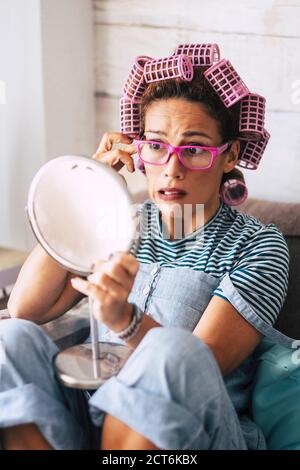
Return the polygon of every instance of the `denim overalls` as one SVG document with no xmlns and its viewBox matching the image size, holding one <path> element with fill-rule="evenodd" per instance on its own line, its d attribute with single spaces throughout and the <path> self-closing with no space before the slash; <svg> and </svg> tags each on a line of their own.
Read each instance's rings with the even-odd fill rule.
<svg viewBox="0 0 300 470">
<path fill-rule="evenodd" d="M 0 325 L 0 335 L 6 347 L 6 363 L 1 366 L 0 395 L 0 428 L 34 422 L 54 449 L 78 449 L 96 446 L 105 412 L 112 414 L 163 449 L 232 449 L 265 448 L 264 438 L 259 428 L 245 415 L 239 421 L 235 408 L 243 415 L 248 405 L 254 363 L 250 358 L 225 380 L 225 385 L 210 349 L 191 333 L 210 299 L 210 295 L 217 285 L 217 280 L 210 275 L 187 268 L 176 269 L 164 268 L 156 264 L 141 264 L 128 300 L 135 303 L 160 323 L 168 327 L 151 329 L 133 352 L 117 377 L 113 377 L 95 392 L 90 400 L 90 410 L 95 426 L 91 426 L 83 412 L 82 401 L 84 393 L 66 388 L 57 379 L 51 362 L 59 349 L 37 324 L 19 319 L 1 320 Z M 102 324 L 100 328 L 101 340 L 123 342 Z"/>
<path fill-rule="evenodd" d="M 6 362 L 1 366 L 0 389 L 0 428 L 35 422 L 48 442 L 56 449 L 79 449 L 99 447 L 102 423 L 105 413 L 110 413 L 162 449 L 266 449 L 266 444 L 262 432 L 252 420 L 249 409 L 251 398 L 251 388 L 256 366 L 254 353 L 247 357 L 239 367 L 223 379 L 210 348 L 192 333 L 220 281 L 209 274 L 189 268 L 170 268 L 161 266 L 157 263 L 141 263 L 128 301 L 134 303 L 163 326 L 151 329 L 132 353 L 118 375 L 111 378 L 90 397 L 89 393 L 65 388 L 56 378 L 52 362 L 58 351 L 57 347 L 38 325 L 26 320 L 12 319 L 0 321 L 0 336 L 6 347 Z M 232 287 L 229 278 L 225 276 L 222 282 L 228 298 L 243 316 L 250 319 L 251 309 Z M 99 327 L 101 340 L 122 342 L 102 323 Z M 269 338 L 287 343 L 292 340 L 271 327 L 267 332 Z"/>
</svg>

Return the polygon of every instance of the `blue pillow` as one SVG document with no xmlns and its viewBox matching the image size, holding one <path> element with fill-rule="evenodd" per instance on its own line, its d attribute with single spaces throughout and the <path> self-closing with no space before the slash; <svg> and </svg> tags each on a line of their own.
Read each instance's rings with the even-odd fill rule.
<svg viewBox="0 0 300 470">
<path fill-rule="evenodd" d="M 263 432 L 266 439 L 268 449 L 300 450 L 300 351 L 297 349 L 291 349 L 278 345 L 265 342 L 265 347 L 258 360 L 258 363 L 252 398 L 252 409 L 254 421 L 259 425 Z"/>
</svg>

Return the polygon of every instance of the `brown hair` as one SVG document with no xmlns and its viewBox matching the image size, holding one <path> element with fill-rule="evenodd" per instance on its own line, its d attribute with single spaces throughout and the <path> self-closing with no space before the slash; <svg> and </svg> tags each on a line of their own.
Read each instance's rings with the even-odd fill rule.
<svg viewBox="0 0 300 470">
<path fill-rule="evenodd" d="M 142 98 L 141 109 L 141 114 L 142 134 L 144 130 L 145 113 L 152 102 L 172 98 L 183 98 L 191 102 L 195 102 L 204 105 L 208 114 L 218 122 L 219 128 L 223 143 L 224 142 L 238 138 L 239 126 L 239 102 L 229 108 L 226 108 L 203 74 L 206 68 L 194 68 L 194 76 L 192 81 L 188 82 L 178 78 L 162 80 L 148 84 Z"/>
<path fill-rule="evenodd" d="M 208 114 L 218 122 L 219 129 L 222 139 L 222 144 L 230 140 L 238 139 L 239 129 L 240 104 L 238 102 L 229 108 L 226 108 L 222 101 L 206 79 L 203 73 L 208 67 L 194 68 L 194 75 L 192 81 L 188 82 L 178 78 L 162 80 L 148 84 L 142 98 L 141 107 L 141 130 L 140 137 L 142 137 L 145 129 L 144 125 L 146 112 L 151 103 L 170 98 L 183 98 L 188 101 L 202 104 L 205 108 Z M 232 178 L 240 181 L 245 182 L 242 172 L 239 169 L 235 168 L 227 173 L 223 173 L 221 185 L 226 181 Z"/>
</svg>

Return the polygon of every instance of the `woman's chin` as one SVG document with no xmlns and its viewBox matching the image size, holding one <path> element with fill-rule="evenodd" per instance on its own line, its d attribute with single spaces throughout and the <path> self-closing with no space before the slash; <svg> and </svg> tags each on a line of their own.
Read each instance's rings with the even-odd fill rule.
<svg viewBox="0 0 300 470">
<path fill-rule="evenodd" d="M 164 217 L 177 217 L 181 218 L 183 215 L 184 208 L 185 204 L 181 203 L 178 201 L 157 201 L 156 204 L 158 205 L 160 210 Z"/>
</svg>

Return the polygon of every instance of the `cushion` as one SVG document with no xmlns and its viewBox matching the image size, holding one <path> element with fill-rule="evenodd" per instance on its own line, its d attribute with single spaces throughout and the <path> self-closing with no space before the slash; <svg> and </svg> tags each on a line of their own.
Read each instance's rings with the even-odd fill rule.
<svg viewBox="0 0 300 470">
<path fill-rule="evenodd" d="M 287 295 L 284 305 L 277 319 L 275 326 L 283 333 L 294 338 L 300 338 L 299 286 L 300 280 L 300 203 L 292 203 L 276 202 L 251 198 L 244 201 L 246 202 L 237 208 L 241 211 L 255 217 L 265 224 L 272 223 L 276 225 L 282 232 L 285 237 L 290 253 L 289 283 Z"/>
<path fill-rule="evenodd" d="M 253 198 L 249 198 L 241 205 L 237 209 L 242 212 L 253 216 L 260 220 L 263 224 L 273 223 L 278 227 L 285 236 L 291 237 L 300 236 L 300 203 L 294 203 L 271 201 L 264 200 Z"/>
<path fill-rule="evenodd" d="M 252 398 L 252 411 L 255 422 L 259 425 L 263 432 L 266 439 L 268 449 L 275 450 L 300 450 L 300 409 L 299 405 L 300 393 L 300 349 L 292 350 L 279 345 L 269 345 L 265 350 L 259 358 Z"/>
</svg>

